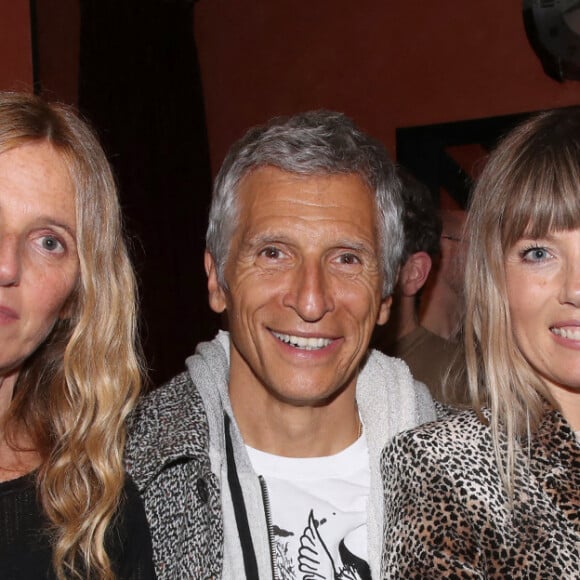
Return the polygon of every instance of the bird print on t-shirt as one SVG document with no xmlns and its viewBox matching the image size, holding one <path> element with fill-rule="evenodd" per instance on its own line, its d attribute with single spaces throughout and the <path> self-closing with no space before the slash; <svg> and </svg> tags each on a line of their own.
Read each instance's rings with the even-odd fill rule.
<svg viewBox="0 0 580 580">
<path fill-rule="evenodd" d="M 315 519 L 311 509 L 308 520 L 308 524 L 301 537 L 298 560 L 298 569 L 301 574 L 301 580 L 371 580 L 370 570 L 368 563 L 348 550 L 343 539 L 339 545 L 339 550 L 341 561 L 337 567 L 319 531 L 319 524 Z"/>
</svg>

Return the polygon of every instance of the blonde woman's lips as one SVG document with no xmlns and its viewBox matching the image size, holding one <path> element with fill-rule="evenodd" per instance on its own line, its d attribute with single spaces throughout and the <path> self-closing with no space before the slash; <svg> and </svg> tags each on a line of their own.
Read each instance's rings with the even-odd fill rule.
<svg viewBox="0 0 580 580">
<path fill-rule="evenodd" d="M 0 306 L 0 323 L 4 322 L 8 323 L 19 319 L 17 312 L 10 308 L 5 306 Z"/>
<path fill-rule="evenodd" d="M 565 339 L 571 340 L 580 341 L 580 326 L 562 325 L 564 326 L 554 326 L 550 329 L 552 333 Z"/>
</svg>

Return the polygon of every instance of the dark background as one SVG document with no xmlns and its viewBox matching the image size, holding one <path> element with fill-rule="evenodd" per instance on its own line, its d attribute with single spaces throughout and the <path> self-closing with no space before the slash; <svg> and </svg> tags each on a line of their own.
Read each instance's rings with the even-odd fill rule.
<svg viewBox="0 0 580 580">
<path fill-rule="evenodd" d="M 220 321 L 208 310 L 202 256 L 210 183 L 231 143 L 249 127 L 273 116 L 322 107 L 344 111 L 364 129 L 385 143 L 391 154 L 424 170 L 443 207 L 457 207 L 486 154 L 488 139 L 480 136 L 496 124 L 532 111 L 579 103 L 579 83 L 572 81 L 560 83 L 546 75 L 525 34 L 521 2 L 446 0 L 440 2 L 373 0 L 357 3 L 347 0 L 320 0 L 300 3 L 293 0 L 130 0 L 0 0 L 0 89 L 32 90 L 78 106 L 98 130 L 116 172 L 141 284 L 145 343 L 153 381 L 159 382 L 182 369 L 185 357 L 193 352 L 196 342 L 212 337 Z"/>
</svg>

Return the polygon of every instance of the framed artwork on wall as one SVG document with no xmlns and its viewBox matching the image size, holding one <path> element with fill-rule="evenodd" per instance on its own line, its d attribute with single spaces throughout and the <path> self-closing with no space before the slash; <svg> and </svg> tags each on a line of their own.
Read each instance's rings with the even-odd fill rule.
<svg viewBox="0 0 580 580">
<path fill-rule="evenodd" d="M 489 152 L 502 136 L 532 113 L 528 112 L 494 117 L 420 126 L 397 128 L 396 133 L 396 147 L 397 161 L 428 187 L 441 207 L 449 206 L 465 209 L 473 183 Z"/>
</svg>

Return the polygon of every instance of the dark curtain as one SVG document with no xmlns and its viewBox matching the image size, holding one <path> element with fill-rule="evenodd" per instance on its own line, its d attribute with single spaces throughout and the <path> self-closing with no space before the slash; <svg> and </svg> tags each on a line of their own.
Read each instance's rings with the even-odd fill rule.
<svg viewBox="0 0 580 580">
<path fill-rule="evenodd" d="M 184 359 L 193 352 L 197 342 L 212 337 L 219 323 L 208 308 L 203 259 L 204 238 L 210 194 L 210 176 L 204 110 L 199 69 L 193 33 L 193 2 L 178 0 L 81 0 L 81 35 L 79 93 L 79 107 L 97 129 L 117 175 L 127 229 L 134 242 L 133 253 L 139 278 L 142 307 L 142 335 L 153 382 L 158 383 L 184 368 Z"/>
</svg>

